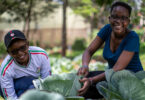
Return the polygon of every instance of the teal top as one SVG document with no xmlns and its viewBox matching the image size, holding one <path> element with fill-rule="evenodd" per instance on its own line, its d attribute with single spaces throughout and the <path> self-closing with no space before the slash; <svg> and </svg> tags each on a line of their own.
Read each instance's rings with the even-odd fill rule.
<svg viewBox="0 0 145 100">
<path fill-rule="evenodd" d="M 111 26 L 112 25 L 108 24 L 106 25 L 99 31 L 98 36 L 105 41 L 105 44 L 103 52 L 103 56 L 108 62 L 109 68 L 112 68 L 117 61 L 120 55 L 124 50 L 126 51 L 135 52 L 135 53 L 132 59 L 128 65 L 127 65 L 126 69 L 131 71 L 135 72 L 143 70 L 143 69 L 139 56 L 139 38 L 136 32 L 134 31 L 130 31 L 130 33 L 124 38 L 115 52 L 113 53 L 110 48 L 110 41 L 112 30 Z"/>
</svg>

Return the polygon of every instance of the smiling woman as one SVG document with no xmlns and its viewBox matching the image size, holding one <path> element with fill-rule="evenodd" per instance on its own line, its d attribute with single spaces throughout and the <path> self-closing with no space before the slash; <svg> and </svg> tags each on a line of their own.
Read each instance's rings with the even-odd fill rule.
<svg viewBox="0 0 145 100">
<path fill-rule="evenodd" d="M 87 76 L 81 80 L 80 81 L 84 83 L 84 85 L 79 91 L 79 95 L 82 95 L 86 97 L 84 98 L 91 98 L 95 99 L 97 98 L 101 98 L 101 97 L 95 88 L 96 85 L 95 84 L 103 80 L 105 80 L 105 75 L 104 71 L 101 71 L 89 72 L 89 68 L 88 66 L 91 58 L 94 53 L 105 43 L 103 52 L 103 56 L 107 61 L 110 69 L 112 69 L 115 71 L 119 71 L 125 69 L 126 69 L 133 72 L 137 72 L 143 70 L 142 65 L 140 61 L 139 54 L 139 38 L 136 32 L 128 29 L 128 26 L 130 22 L 130 17 L 132 8 L 127 3 L 121 2 L 114 2 L 116 3 L 112 4 L 109 18 L 109 24 L 105 25 L 98 33 L 96 37 L 85 51 L 82 58 L 82 67 L 78 71 L 78 75 L 83 75 Z"/>
</svg>

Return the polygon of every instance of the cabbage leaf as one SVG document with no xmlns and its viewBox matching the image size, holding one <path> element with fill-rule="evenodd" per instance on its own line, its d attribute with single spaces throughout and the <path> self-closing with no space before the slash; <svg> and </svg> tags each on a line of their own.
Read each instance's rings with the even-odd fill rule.
<svg viewBox="0 0 145 100">
<path fill-rule="evenodd" d="M 110 69 L 108 70 L 105 71 L 106 80 L 108 81 L 99 82 L 96 86 L 100 94 L 103 95 L 106 100 L 145 100 L 145 72 L 143 71 L 136 73 L 131 72 L 127 70 L 123 70 L 115 72 L 114 73 L 113 69 Z"/>
<path fill-rule="evenodd" d="M 71 96 L 77 96 L 78 92 L 78 91 L 81 87 L 81 85 L 79 81 L 79 79 L 82 77 L 75 74 L 77 73 L 62 73 L 64 74 L 56 75 L 49 76 L 42 81 L 41 82 L 42 91 L 43 90 L 50 92 L 54 92 L 59 93 L 66 97 Z"/>
</svg>

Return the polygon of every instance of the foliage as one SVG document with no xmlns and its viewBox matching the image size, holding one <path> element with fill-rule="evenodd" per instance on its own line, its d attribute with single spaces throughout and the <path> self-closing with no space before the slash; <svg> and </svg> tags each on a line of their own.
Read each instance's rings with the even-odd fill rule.
<svg viewBox="0 0 145 100">
<path fill-rule="evenodd" d="M 66 57 L 60 58 L 50 57 L 50 61 L 52 72 L 53 74 L 68 73 L 73 72 L 77 72 L 77 70 L 81 67 L 82 63 L 82 55 L 80 55 L 78 56 L 71 60 L 72 59 L 64 58 Z M 89 67 L 90 71 L 99 70 L 105 70 L 107 67 L 107 63 L 103 63 L 96 61 L 91 63 L 90 62 Z"/>
<path fill-rule="evenodd" d="M 57 93 L 51 93 L 44 91 L 34 90 L 30 90 L 24 93 L 24 94 L 20 96 L 19 100 L 65 100 L 63 96 Z"/>
<path fill-rule="evenodd" d="M 95 36 L 96 37 L 99 31 L 98 29 L 94 29 L 92 34 L 94 35 L 92 35 L 94 40 Z"/>
<path fill-rule="evenodd" d="M 65 73 L 61 74 L 53 74 L 52 76 L 48 76 L 48 77 L 42 80 L 41 78 L 40 83 L 40 87 L 42 88 L 38 88 L 38 89 L 50 92 L 54 92 L 59 93 L 66 97 L 73 96 L 77 96 L 78 92 L 77 92 L 81 87 L 81 83 L 80 85 L 79 78 L 80 80 L 81 76 L 79 76 L 75 73 Z"/>
<path fill-rule="evenodd" d="M 145 0 L 142 0 L 141 9 L 140 10 L 141 14 L 145 17 L 145 12 L 144 14 L 145 10 Z"/>
<path fill-rule="evenodd" d="M 143 28 L 139 29 L 135 29 L 136 32 L 139 36 L 140 40 L 142 43 L 145 42 L 145 32 Z"/>
<path fill-rule="evenodd" d="M 85 39 L 76 39 L 73 45 L 72 44 L 72 49 L 75 50 L 80 50 L 78 51 L 83 50 L 86 48 L 86 43 Z"/>
<path fill-rule="evenodd" d="M 73 66 L 71 60 L 64 57 L 63 58 L 59 58 L 51 57 L 50 60 L 52 71 L 52 73 L 59 74 L 59 73 L 63 73 L 66 72 L 64 73 L 72 72 L 76 72 L 76 71 Z"/>
<path fill-rule="evenodd" d="M 106 17 L 105 17 L 108 12 L 108 5 L 109 5 L 114 1 L 112 0 L 70 0 L 70 7 L 73 9 L 74 13 L 75 13 L 84 17 L 86 21 L 86 22 L 90 23 L 91 27 L 90 30 L 91 28 L 90 32 L 91 30 L 90 35 L 91 38 L 92 36 L 91 34 L 93 29 L 97 27 L 95 26 L 98 26 L 100 20 L 101 23 L 106 22 Z M 103 18 L 103 22 L 102 20 Z"/>
<path fill-rule="evenodd" d="M 99 82 L 99 84 L 97 84 L 97 89 L 99 90 L 100 94 L 102 94 L 106 100 L 112 100 L 116 99 L 121 100 L 144 100 L 145 98 L 145 93 L 144 95 L 145 89 L 145 85 L 144 81 L 145 77 L 143 76 L 145 76 L 145 72 L 143 71 L 142 71 L 135 73 L 125 70 L 114 72 L 113 69 L 111 69 L 106 71 L 105 70 L 105 74 L 107 82 L 105 81 Z"/>
<path fill-rule="evenodd" d="M 0 55 L 8 53 L 6 51 L 6 48 L 3 42 L 1 40 L 0 45 Z"/>
<path fill-rule="evenodd" d="M 102 7 L 104 3 L 105 4 L 106 3 L 107 4 L 111 4 L 113 0 L 81 0 L 77 1 L 79 0 L 74 0 L 72 1 L 70 6 L 71 6 L 75 13 L 82 15 L 83 17 L 90 18 L 92 16 L 93 16 L 94 13 L 99 13 L 101 5 Z"/>
<path fill-rule="evenodd" d="M 12 17 L 14 21 L 25 21 L 24 19 L 26 18 L 28 13 L 27 12 L 29 8 L 29 4 L 31 0 L 5 0 L 5 2 L 3 2 L 4 7 L 11 8 L 7 10 L 8 14 L 10 14 Z M 34 0 L 32 6 L 33 8 L 31 16 L 33 21 L 35 18 L 35 17 L 39 18 L 39 17 L 41 18 L 47 15 L 48 13 L 53 11 L 53 7 L 54 8 L 58 7 L 50 2 L 52 1 L 50 0 L 47 2 L 44 0 L 36 0 L 35 2 Z"/>
<path fill-rule="evenodd" d="M 34 42 L 33 41 L 29 41 L 29 45 L 32 46 L 34 46 Z M 37 40 L 35 46 L 39 46 L 38 47 L 40 46 L 40 42 L 38 41 Z"/>
</svg>

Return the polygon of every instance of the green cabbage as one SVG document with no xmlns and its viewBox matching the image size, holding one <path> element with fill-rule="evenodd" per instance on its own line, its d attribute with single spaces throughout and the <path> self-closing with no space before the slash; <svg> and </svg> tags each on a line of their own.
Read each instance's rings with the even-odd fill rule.
<svg viewBox="0 0 145 100">
<path fill-rule="evenodd" d="M 45 91 L 33 90 L 28 90 L 28 91 L 21 95 L 19 99 L 20 100 L 65 100 L 63 96 L 57 93 L 49 93 Z"/>
<path fill-rule="evenodd" d="M 115 72 L 111 69 L 110 69 L 106 71 L 105 72 L 106 80 L 108 81 L 103 81 L 98 83 L 97 86 L 96 86 L 100 94 L 103 95 L 106 100 L 145 100 L 145 72 L 143 71 L 136 73 L 135 73 L 125 70 Z"/>
<path fill-rule="evenodd" d="M 76 96 L 78 95 L 78 91 L 81 87 L 81 85 L 79 81 L 79 80 L 81 77 L 82 76 L 77 76 L 76 73 L 62 73 L 64 74 L 56 75 L 49 76 L 40 82 L 40 88 L 41 86 L 40 90 L 42 90 L 50 92 L 54 92 L 59 93 L 64 96 L 66 97 L 71 96 Z"/>
</svg>

